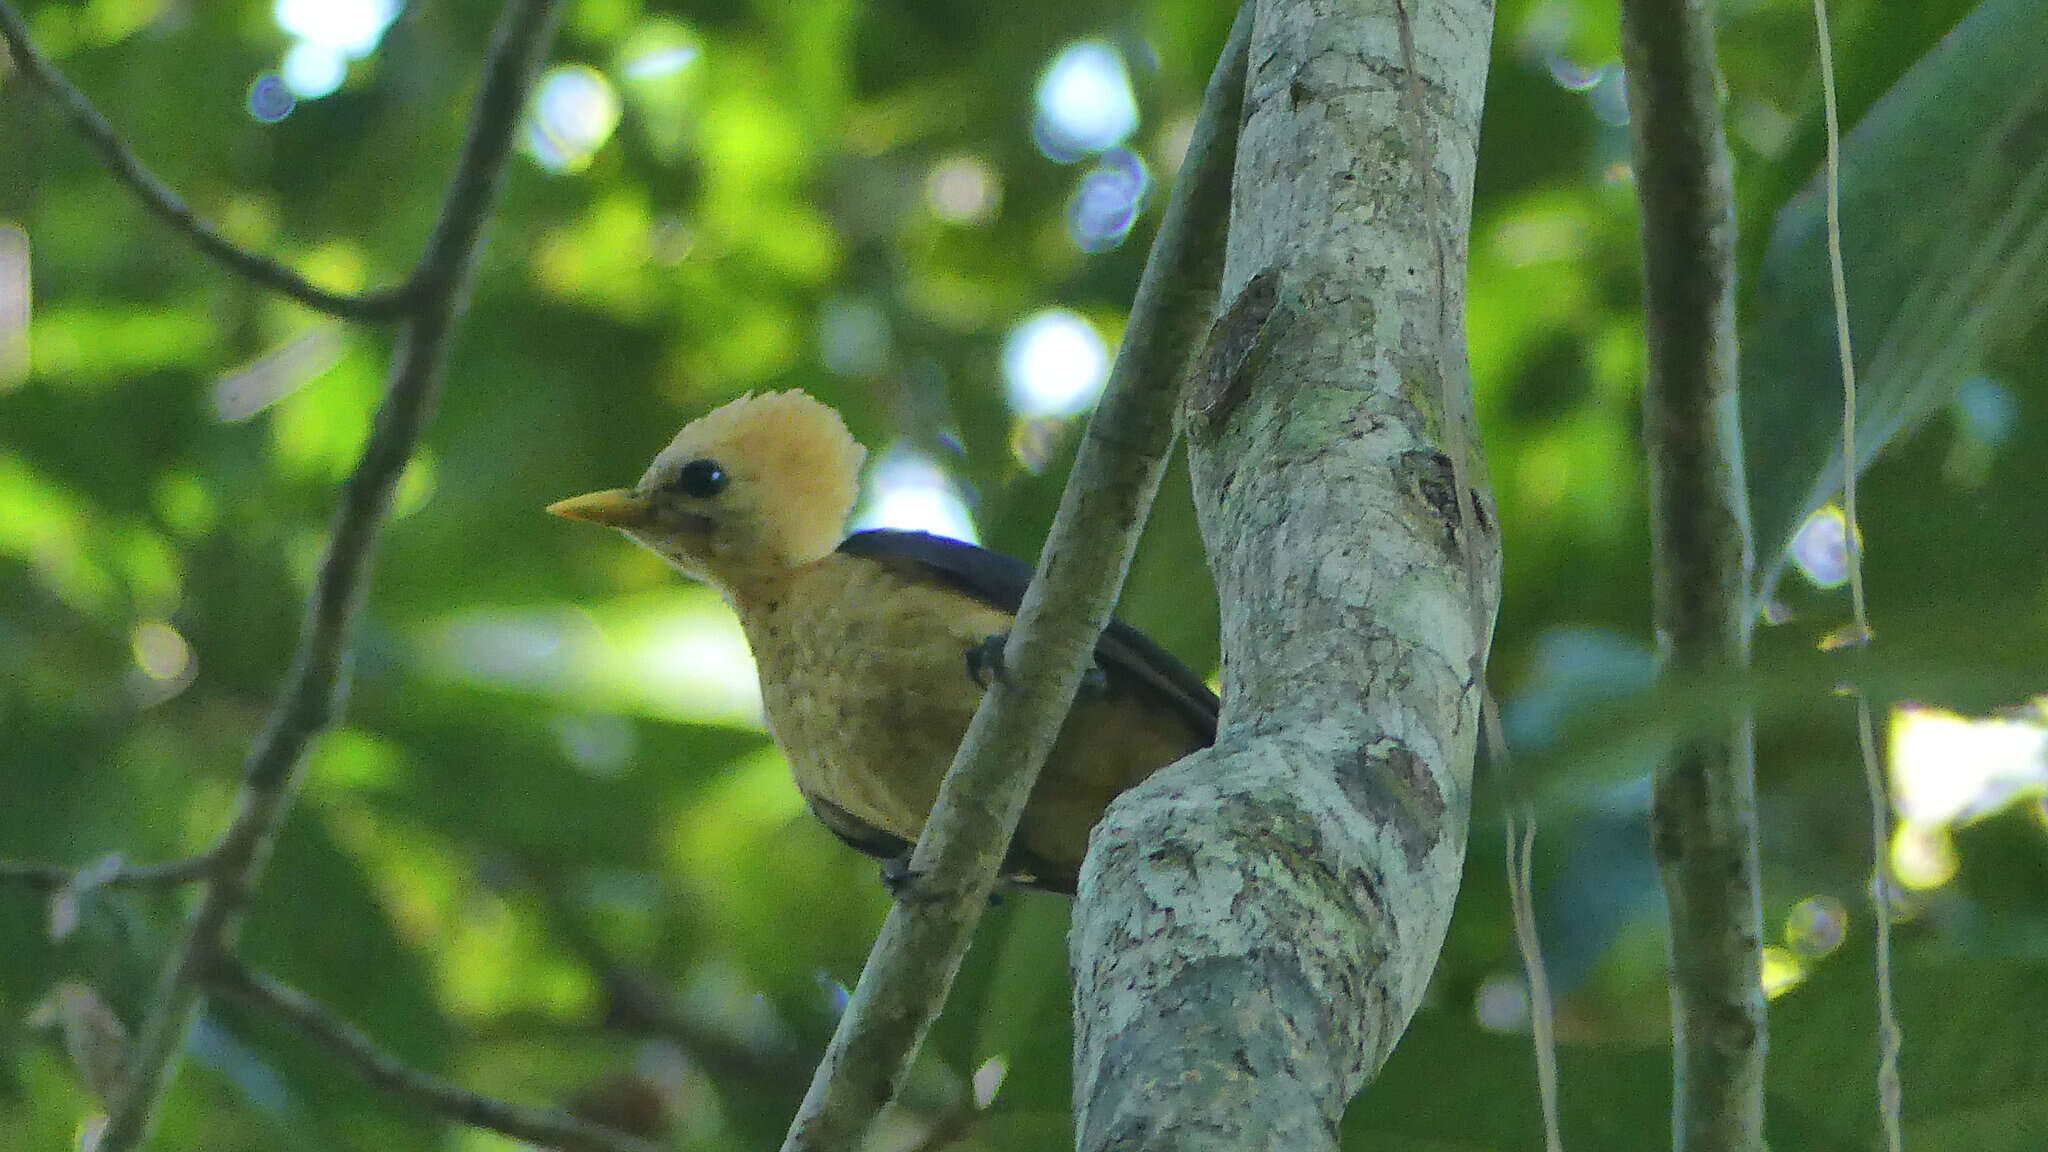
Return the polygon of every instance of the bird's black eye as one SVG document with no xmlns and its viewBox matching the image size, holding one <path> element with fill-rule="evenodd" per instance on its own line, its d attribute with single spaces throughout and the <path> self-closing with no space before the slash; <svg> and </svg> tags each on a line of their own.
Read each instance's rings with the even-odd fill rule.
<svg viewBox="0 0 2048 1152">
<path fill-rule="evenodd" d="M 701 499 L 715 497 L 728 487 L 729 477 L 725 470 L 715 460 L 700 458 L 686 463 L 675 475 L 668 487 L 684 495 Z"/>
</svg>

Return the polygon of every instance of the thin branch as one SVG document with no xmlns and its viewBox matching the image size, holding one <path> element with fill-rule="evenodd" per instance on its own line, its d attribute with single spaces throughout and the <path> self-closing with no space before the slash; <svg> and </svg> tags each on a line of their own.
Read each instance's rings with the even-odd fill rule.
<svg viewBox="0 0 2048 1152">
<path fill-rule="evenodd" d="M 64 888 L 84 880 L 87 888 L 114 887 L 174 887 L 201 881 L 207 878 L 218 865 L 215 854 L 208 852 L 185 859 L 147 865 L 121 864 L 118 856 L 110 856 L 97 863 L 80 866 L 38 862 L 0 861 L 0 883 L 13 883 L 47 891 Z"/>
<path fill-rule="evenodd" d="M 208 983 L 218 992 L 247 1005 L 281 1016 L 301 1033 L 335 1051 L 373 1085 L 414 1100 L 461 1123 L 502 1133 L 515 1139 L 572 1152 L 657 1152 L 659 1145 L 555 1110 L 520 1106 L 470 1092 L 438 1076 L 416 1070 L 379 1048 L 370 1038 L 317 1001 L 271 977 L 223 959 L 207 975 Z"/>
<path fill-rule="evenodd" d="M 1840 215 L 1840 128 L 1826 0 L 1813 0 L 1826 128 L 1825 202 L 1830 280 L 1842 382 L 1843 494 L 1845 544 L 1858 663 L 1874 635 L 1870 622 L 1862 568 L 1863 559 L 1857 487 L 1856 425 L 1858 416 L 1857 383 L 1850 328 Z M 1890 800 L 1875 745 L 1874 724 L 1868 692 L 1859 685 L 1854 692 L 1857 708 L 1858 740 L 1868 802 L 1873 864 L 1871 896 L 1875 929 L 1875 988 L 1880 1047 L 1877 1087 L 1880 1123 L 1889 1152 L 1902 1152 L 1902 1084 L 1899 1066 L 1902 1033 L 1894 1002 L 1891 962 Z"/>
<path fill-rule="evenodd" d="M 398 481 L 423 432 L 443 373 L 449 343 L 464 306 L 486 219 L 504 175 L 515 129 L 552 34 L 560 5 L 554 0 L 508 0 L 494 34 L 464 147 L 434 235 L 411 281 L 419 290 L 399 335 L 382 404 L 356 470 L 345 484 L 284 691 L 246 761 L 236 811 L 219 850 L 220 867 L 190 919 L 185 938 L 166 967 L 130 1063 L 127 1090 L 112 1104 L 99 1152 L 127 1152 L 140 1143 L 177 1066 L 187 1033 L 202 1004 L 202 974 L 230 945 L 292 803 L 306 747 L 337 715 L 345 687 L 348 634 L 365 601 L 373 554 Z"/>
<path fill-rule="evenodd" d="M 943 1004 L 1038 771 L 1072 703 L 1083 668 L 1109 617 L 1172 448 L 1186 367 L 1213 313 L 1221 271 L 1251 12 L 1246 4 L 1212 75 L 1191 144 L 1143 273 L 1115 368 L 1087 434 L 1005 650 L 1006 675 L 987 693 L 962 742 L 912 859 L 912 891 L 892 909 L 784 1143 L 784 1152 L 831 1152 L 854 1147 L 909 1068 L 920 1041 Z"/>
<path fill-rule="evenodd" d="M 23 17 L 10 5 L 0 0 L 0 35 L 25 79 L 59 105 L 77 132 L 97 154 L 116 181 L 127 187 L 147 210 L 184 236 L 196 249 L 244 277 L 318 311 L 344 318 L 371 321 L 395 319 L 410 308 L 415 289 L 411 284 L 356 294 L 337 292 L 321 288 L 275 260 L 247 250 L 225 238 L 135 156 L 108 121 L 74 85 L 35 48 Z"/>
<path fill-rule="evenodd" d="M 1646 447 L 1650 462 L 1655 623 L 1667 678 L 1681 682 L 1729 674 L 1748 665 L 1752 555 L 1736 411 L 1732 182 L 1717 94 L 1711 4 L 1706 0 L 1623 0 L 1622 39 L 1629 84 L 1636 176 L 1643 217 L 1649 370 L 1644 395 Z M 1669 753 L 1656 774 L 1652 843 L 1661 868 L 1669 916 L 1675 1058 L 1674 1139 L 1677 1152 L 1757 1152 L 1762 1146 L 1765 1009 L 1760 976 L 1761 925 L 1752 728 L 1746 712 L 1722 729 L 1684 740 Z"/>
</svg>

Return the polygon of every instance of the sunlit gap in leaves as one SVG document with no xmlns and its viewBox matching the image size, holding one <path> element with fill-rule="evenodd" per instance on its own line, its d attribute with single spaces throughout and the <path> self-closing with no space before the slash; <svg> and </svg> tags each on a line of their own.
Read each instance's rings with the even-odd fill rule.
<svg viewBox="0 0 2048 1152">
<path fill-rule="evenodd" d="M 276 0 L 272 13 L 279 28 L 294 39 L 277 72 L 285 91 L 266 98 L 263 108 L 276 113 L 268 117 L 259 109 L 256 88 L 251 90 L 250 111 L 260 119 L 277 119 L 290 111 L 290 102 L 282 102 L 283 112 L 275 111 L 283 98 L 318 99 L 335 92 L 346 79 L 350 64 L 371 55 L 402 8 L 400 0 Z"/>
<path fill-rule="evenodd" d="M 1942 709 L 1908 704 L 1892 709 L 1888 755 L 1894 807 L 1900 817 L 1889 852 L 1891 871 L 1908 890 L 1927 891 L 1952 881 L 1959 867 L 1951 831 L 2029 801 L 2038 807 L 2048 794 L 2048 696 L 2042 696 L 2022 710 L 1986 717 L 1970 717 Z"/>
<path fill-rule="evenodd" d="M 585 170 L 617 128 L 623 111 L 620 96 L 603 74 L 582 64 L 552 66 L 541 78 L 534 92 L 520 148 L 546 171 L 570 175 Z"/>
<path fill-rule="evenodd" d="M 1012 450 L 1021 465 L 1033 473 L 1041 471 L 1049 461 L 1067 421 L 1093 407 L 1107 381 L 1111 365 L 1108 345 L 1088 320 L 1073 312 L 1058 308 L 1041 311 L 1017 323 L 1006 338 L 1001 355 L 1008 402 L 1018 421 L 1012 436 Z"/>
<path fill-rule="evenodd" d="M 677 580 L 676 586 L 579 609 L 478 609 L 452 615 L 415 633 L 415 659 L 426 674 L 437 679 L 543 698 L 574 713 L 623 715 L 758 730 L 762 727 L 758 683 L 749 649 L 734 617 L 711 590 Z M 581 768 L 602 772 L 606 755 L 600 747 Z M 581 741 L 593 732 L 571 729 L 563 739 Z"/>
<path fill-rule="evenodd" d="M 1113 46 L 1098 40 L 1085 40 L 1068 45 L 1049 64 L 1037 84 L 1033 136 L 1043 154 L 1060 163 L 1072 163 L 1120 144 L 1139 128 L 1139 113 L 1123 58 Z"/>
<path fill-rule="evenodd" d="M 871 470 L 866 496 L 854 524 L 859 529 L 887 528 L 920 531 L 973 543 L 980 542 L 967 506 L 957 486 L 935 462 L 909 446 L 899 443 L 886 450 Z"/>
</svg>

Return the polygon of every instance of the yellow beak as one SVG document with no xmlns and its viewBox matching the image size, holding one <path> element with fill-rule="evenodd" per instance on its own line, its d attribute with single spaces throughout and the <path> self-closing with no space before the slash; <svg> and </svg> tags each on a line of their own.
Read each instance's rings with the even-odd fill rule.
<svg viewBox="0 0 2048 1152">
<path fill-rule="evenodd" d="M 652 522 L 652 510 L 648 502 L 628 489 L 612 489 L 569 498 L 550 505 L 545 511 L 554 515 L 619 528 L 645 527 Z"/>
</svg>

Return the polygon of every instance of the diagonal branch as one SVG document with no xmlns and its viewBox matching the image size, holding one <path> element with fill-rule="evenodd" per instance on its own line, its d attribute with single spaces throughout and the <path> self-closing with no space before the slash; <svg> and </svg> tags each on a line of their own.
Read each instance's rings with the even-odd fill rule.
<svg viewBox="0 0 2048 1152">
<path fill-rule="evenodd" d="M 343 693 L 349 632 L 364 603 L 375 547 L 400 475 L 417 445 L 434 403 L 452 336 L 464 306 L 486 219 L 502 182 L 520 114 L 553 32 L 560 5 L 554 0 L 508 0 L 494 34 L 469 132 L 436 232 L 411 282 L 419 287 L 397 341 L 383 402 L 357 468 L 345 484 L 286 683 L 264 730 L 249 753 L 233 819 L 218 849 L 219 872 L 209 883 L 163 976 L 129 1063 L 126 1089 L 111 1105 L 99 1152 L 128 1152 L 142 1141 L 178 1063 L 187 1033 L 202 1004 L 202 975 L 234 941 L 240 921 L 291 806 L 306 746 L 337 714 Z"/>
<path fill-rule="evenodd" d="M 1638 192 L 1643 216 L 1648 365 L 1644 396 L 1645 444 L 1650 466 L 1654 621 L 1667 680 L 1682 683 L 1740 673 L 1749 663 L 1752 551 L 1736 415 L 1737 353 L 1734 331 L 1734 224 L 1731 171 L 1721 122 L 1710 0 L 1624 0 L 1621 12 Z M 1721 728 L 1686 739 L 1670 750 L 1656 774 L 1652 842 L 1661 870 L 1669 916 L 1675 1071 L 1674 1145 L 1678 1152 L 1754 1152 L 1763 1146 L 1765 1011 L 1760 975 L 1761 920 L 1752 727 L 1746 711 Z"/>
<path fill-rule="evenodd" d="M 1185 370 L 1213 312 L 1222 260 L 1252 7 L 1245 5 L 1212 77 L 1189 149 L 1143 274 L 1117 363 L 1085 439 L 1005 650 L 1006 675 L 987 693 L 966 734 L 913 857 L 914 897 L 894 906 L 784 1144 L 785 1152 L 826 1152 L 855 1147 L 880 1108 L 892 1097 L 947 994 L 1037 774 L 1071 705 L 1083 668 L 1110 615 L 1172 447 Z"/>
<path fill-rule="evenodd" d="M 306 1035 L 338 1053 L 373 1085 L 417 1101 L 459 1122 L 566 1152 L 658 1152 L 659 1145 L 555 1110 L 520 1106 L 471 1092 L 439 1077 L 412 1068 L 377 1046 L 369 1037 L 309 996 L 269 976 L 222 959 L 206 976 L 213 989 L 232 999 L 281 1017 Z"/>
<path fill-rule="evenodd" d="M 59 105 L 73 126 L 117 181 L 128 188 L 146 209 L 180 233 L 202 253 L 244 277 L 311 308 L 338 317 L 367 321 L 397 319 L 413 304 L 414 284 L 356 294 L 337 292 L 321 288 L 276 260 L 247 250 L 225 238 L 135 156 L 108 121 L 60 71 L 36 50 L 22 16 L 10 5 L 0 0 L 0 35 L 25 79 Z"/>
</svg>

